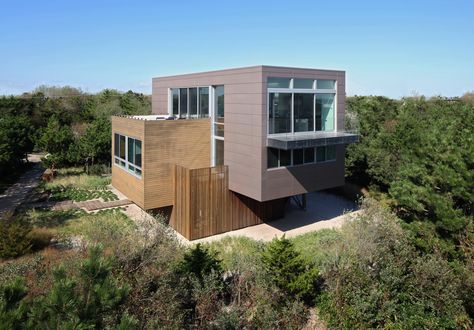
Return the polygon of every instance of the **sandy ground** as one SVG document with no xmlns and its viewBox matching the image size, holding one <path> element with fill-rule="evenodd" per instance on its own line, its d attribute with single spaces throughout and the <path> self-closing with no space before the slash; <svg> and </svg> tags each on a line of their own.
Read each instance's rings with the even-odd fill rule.
<svg viewBox="0 0 474 330">
<path fill-rule="evenodd" d="M 274 221 L 237 230 L 192 241 L 191 243 L 208 242 L 221 239 L 227 236 L 245 236 L 257 240 L 270 241 L 275 237 L 280 237 L 284 235 L 287 237 L 293 237 L 310 232 L 325 229 L 340 228 L 346 221 L 350 221 L 359 212 L 356 204 L 337 195 L 325 192 L 316 192 L 307 195 L 307 210 L 302 210 L 292 203 L 287 211 L 284 218 Z"/>
<path fill-rule="evenodd" d="M 307 209 L 303 210 L 299 208 L 293 203 L 288 207 L 285 218 L 263 224 L 248 227 L 196 240 L 190 242 L 176 231 L 177 239 L 184 244 L 194 244 L 202 242 L 209 242 L 219 240 L 227 236 L 245 236 L 256 240 L 269 241 L 276 237 L 280 237 L 284 235 L 287 237 L 293 237 L 310 232 L 323 229 L 340 228 L 346 221 L 350 221 L 359 212 L 358 207 L 355 203 L 335 194 L 324 192 L 315 192 L 307 195 Z M 125 213 L 139 224 L 144 225 L 147 227 L 156 220 L 153 216 L 149 214 L 136 205 L 133 204 L 126 207 Z M 116 189 L 111 187 L 112 191 L 121 199 L 126 199 L 126 196 Z"/>
</svg>

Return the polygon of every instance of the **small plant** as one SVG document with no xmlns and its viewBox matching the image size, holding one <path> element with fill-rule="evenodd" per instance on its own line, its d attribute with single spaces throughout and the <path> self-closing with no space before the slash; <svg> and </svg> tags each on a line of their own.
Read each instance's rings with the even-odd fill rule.
<svg viewBox="0 0 474 330">
<path fill-rule="evenodd" d="M 70 187 L 59 186 L 52 191 L 51 199 L 56 201 L 71 200 L 78 202 L 96 199 L 101 199 L 105 202 L 111 201 L 118 200 L 118 197 L 111 191 L 104 188 L 91 190 L 81 189 Z"/>
</svg>

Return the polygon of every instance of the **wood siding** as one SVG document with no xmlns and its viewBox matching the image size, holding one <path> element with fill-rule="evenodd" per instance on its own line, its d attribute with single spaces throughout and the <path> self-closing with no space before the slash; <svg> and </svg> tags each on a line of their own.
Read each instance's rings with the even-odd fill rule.
<svg viewBox="0 0 474 330">
<path fill-rule="evenodd" d="M 228 176 L 229 170 L 228 166 L 221 166 L 210 168 L 192 169 L 176 166 L 175 175 L 176 188 L 174 205 L 170 223 L 172 227 L 188 239 L 192 240 L 254 225 L 279 218 L 283 216 L 287 199 L 283 198 L 267 202 L 261 202 L 228 190 Z"/>
<path fill-rule="evenodd" d="M 173 205 L 174 201 L 174 173 L 176 164 L 192 168 L 210 167 L 210 119 L 184 120 L 146 120 L 113 116 L 112 121 L 112 134 L 117 133 L 142 140 L 142 179 L 138 178 L 120 167 L 115 165 L 112 166 L 112 184 L 131 200 L 144 209 L 151 209 Z"/>
<path fill-rule="evenodd" d="M 145 138 L 144 157 L 146 176 L 144 189 L 145 193 L 145 209 L 151 209 L 166 206 L 173 205 L 174 201 L 174 173 L 176 164 L 190 168 L 210 167 L 210 119 L 196 119 L 194 120 L 152 121 L 145 121 Z"/>
</svg>

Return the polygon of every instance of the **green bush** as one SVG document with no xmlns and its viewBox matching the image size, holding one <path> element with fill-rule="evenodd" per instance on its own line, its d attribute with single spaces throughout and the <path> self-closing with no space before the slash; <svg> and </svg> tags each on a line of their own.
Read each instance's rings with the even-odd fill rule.
<svg viewBox="0 0 474 330">
<path fill-rule="evenodd" d="M 30 301 L 25 299 L 28 292 L 20 280 L 2 286 L 0 293 L 0 324 L 9 328 L 16 328 L 47 329 L 60 327 L 77 329 L 104 328 L 131 329 L 136 328 L 138 322 L 120 309 L 129 294 L 129 286 L 120 283 L 111 274 L 113 262 L 110 258 L 103 258 L 100 247 L 92 247 L 89 252 L 89 257 L 82 262 L 77 276 L 70 276 L 64 267 L 59 267 L 53 271 L 54 279 L 52 286 L 45 295 L 41 295 Z"/>
<path fill-rule="evenodd" d="M 318 292 L 318 285 L 320 278 L 318 269 L 313 265 L 304 260 L 300 254 L 295 248 L 292 242 L 283 236 L 281 239 L 275 238 L 269 244 L 262 255 L 263 265 L 274 283 L 287 294 L 293 296 L 297 299 L 303 299 L 307 304 L 312 304 Z"/>
<path fill-rule="evenodd" d="M 460 278 L 453 270 L 448 263 L 435 255 L 420 256 L 396 217 L 388 211 L 374 204 L 366 204 L 360 217 L 343 227 L 341 242 L 326 264 L 323 274 L 325 282 L 324 292 L 319 299 L 319 308 L 329 325 L 349 329 L 355 328 L 424 329 L 444 329 L 467 328 L 472 326 L 462 302 L 463 295 Z"/>
<path fill-rule="evenodd" d="M 16 258 L 30 252 L 32 247 L 32 242 L 29 233 L 31 229 L 27 222 L 22 219 L 10 217 L 12 218 L 8 218 L 0 219 L 0 259 Z"/>
<path fill-rule="evenodd" d="M 103 164 L 93 164 L 95 165 L 91 165 L 88 170 L 90 175 L 96 175 L 111 174 L 111 170 L 110 166 Z"/>
</svg>

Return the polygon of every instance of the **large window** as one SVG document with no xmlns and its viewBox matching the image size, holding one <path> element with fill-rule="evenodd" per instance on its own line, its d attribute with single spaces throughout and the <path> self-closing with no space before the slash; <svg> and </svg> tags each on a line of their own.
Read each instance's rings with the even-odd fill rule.
<svg viewBox="0 0 474 330">
<path fill-rule="evenodd" d="M 170 115 L 182 118 L 205 118 L 209 117 L 209 87 L 194 87 L 190 88 L 174 88 L 170 89 Z"/>
<path fill-rule="evenodd" d="M 142 143 L 140 140 L 115 133 L 114 136 L 114 163 L 119 166 L 140 177 L 142 173 Z"/>
<path fill-rule="evenodd" d="M 269 77 L 267 81 L 268 95 L 268 134 L 294 133 L 318 131 L 335 131 L 335 110 L 336 80 L 318 80 L 303 78 L 293 78 Z"/>
<path fill-rule="evenodd" d="M 267 167 L 270 168 L 285 167 L 305 164 L 318 163 L 333 161 L 336 159 L 336 146 L 332 145 L 333 146 L 325 146 L 313 148 L 307 148 L 288 150 L 284 150 L 272 148 L 267 148 Z"/>
</svg>

